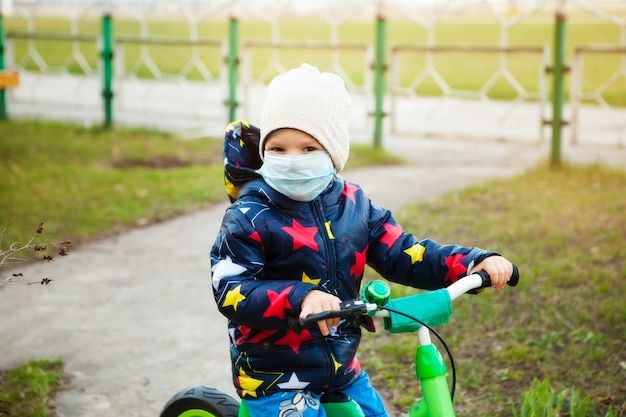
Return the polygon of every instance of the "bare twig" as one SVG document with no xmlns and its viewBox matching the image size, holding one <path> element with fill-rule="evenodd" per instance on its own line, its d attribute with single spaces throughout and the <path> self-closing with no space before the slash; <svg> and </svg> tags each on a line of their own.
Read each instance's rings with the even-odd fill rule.
<svg viewBox="0 0 626 417">
<path fill-rule="evenodd" d="M 2 244 L 5 233 L 9 226 L 5 227 L 0 235 L 0 269 L 4 266 L 31 262 L 32 258 L 23 258 L 16 256 L 20 253 L 27 250 L 32 250 L 42 253 L 42 258 L 48 262 L 52 262 L 54 258 L 51 251 L 56 249 L 59 256 L 67 256 L 69 252 L 66 246 L 72 243 L 68 240 L 61 242 L 37 243 L 37 237 L 43 233 L 45 223 L 41 222 L 38 226 L 34 235 L 23 245 L 16 242 L 12 243 L 7 250 L 4 250 Z M 0 288 L 10 284 L 18 285 L 31 285 L 36 284 L 47 285 L 54 280 L 47 278 L 32 282 L 18 283 L 13 281 L 24 276 L 22 272 L 16 272 L 8 276 L 0 275 Z"/>
</svg>

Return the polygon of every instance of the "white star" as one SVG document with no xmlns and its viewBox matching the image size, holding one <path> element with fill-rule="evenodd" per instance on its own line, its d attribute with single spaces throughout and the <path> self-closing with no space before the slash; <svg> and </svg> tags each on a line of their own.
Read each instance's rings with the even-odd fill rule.
<svg viewBox="0 0 626 417">
<path fill-rule="evenodd" d="M 220 281 L 226 277 L 230 277 L 239 275 L 247 270 L 243 266 L 233 263 L 231 258 L 227 255 L 226 259 L 222 260 L 215 265 L 212 269 L 212 282 L 215 289 L 217 289 Z"/>
<path fill-rule="evenodd" d="M 297 390 L 306 388 L 309 384 L 309 382 L 305 382 L 299 381 L 298 377 L 297 377 L 296 373 L 292 373 L 292 374 L 288 382 L 284 383 L 280 383 L 278 384 L 279 388 L 284 389 L 295 389 Z"/>
</svg>

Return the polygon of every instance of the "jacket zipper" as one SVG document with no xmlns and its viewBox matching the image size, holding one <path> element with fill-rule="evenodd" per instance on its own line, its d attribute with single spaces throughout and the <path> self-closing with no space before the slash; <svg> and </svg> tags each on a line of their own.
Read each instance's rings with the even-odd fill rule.
<svg viewBox="0 0 626 417">
<path fill-rule="evenodd" d="M 323 238 L 324 255 L 328 265 L 328 276 L 329 286 L 328 290 L 332 292 L 335 296 L 338 290 L 337 285 L 336 269 L 335 244 L 334 240 L 328 236 L 328 231 L 326 227 L 326 219 L 321 198 L 316 198 L 314 201 L 314 208 L 315 218 L 321 231 Z"/>
<path fill-rule="evenodd" d="M 316 198 L 313 202 L 314 216 L 323 236 L 324 255 L 328 264 L 328 278 L 329 286 L 328 290 L 335 295 L 338 291 L 337 286 L 335 249 L 334 245 L 335 241 L 328 236 L 328 231 L 326 227 L 326 218 L 322 201 L 320 198 Z M 332 381 L 335 374 L 334 373 L 332 353 L 325 339 L 322 340 L 323 351 L 327 358 L 327 363 L 328 365 L 326 370 L 328 377 L 328 381 Z"/>
</svg>

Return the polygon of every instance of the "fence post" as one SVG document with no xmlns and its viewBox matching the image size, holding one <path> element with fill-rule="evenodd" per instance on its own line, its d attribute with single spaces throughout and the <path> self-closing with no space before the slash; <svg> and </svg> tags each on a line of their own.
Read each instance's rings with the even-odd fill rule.
<svg viewBox="0 0 626 417">
<path fill-rule="evenodd" d="M 374 147 L 378 149 L 382 147 L 383 125 L 383 118 L 385 115 L 383 108 L 383 102 L 385 91 L 385 76 L 387 69 L 387 65 L 385 61 L 386 51 L 386 20 L 381 7 L 377 16 L 376 27 L 376 41 L 374 69 L 374 87 L 375 99 L 374 122 Z"/>
<path fill-rule="evenodd" d="M 5 60 L 4 53 L 5 49 L 4 44 L 4 37 L 3 16 L 2 11 L 0 6 L 0 71 L 3 71 L 5 68 Z M 0 87 L 0 120 L 7 120 L 8 116 L 6 100 L 6 92 L 4 88 Z"/>
<path fill-rule="evenodd" d="M 103 89 L 102 93 L 104 104 L 105 117 L 104 122 L 104 127 L 109 128 L 113 126 L 113 108 L 112 104 L 113 96 L 112 84 L 113 74 L 113 46 L 112 19 L 111 14 L 108 12 L 104 14 L 102 21 L 102 49 L 101 53 L 103 70 Z"/>
<path fill-rule="evenodd" d="M 559 0 L 556 7 L 555 18 L 554 52 L 553 73 L 553 99 L 552 130 L 551 159 L 551 165 L 554 167 L 561 165 L 562 129 L 564 124 L 563 119 L 564 89 L 564 72 L 568 70 L 565 66 L 567 17 L 566 8 L 567 0 Z"/>
<path fill-rule="evenodd" d="M 237 17 L 231 16 L 229 23 L 229 47 L 227 60 L 229 89 L 229 95 L 226 103 L 228 107 L 228 114 L 229 120 L 226 122 L 229 123 L 236 120 L 236 111 L 238 106 L 237 97 L 237 90 L 239 66 L 240 61 L 239 56 L 239 23 Z"/>
</svg>

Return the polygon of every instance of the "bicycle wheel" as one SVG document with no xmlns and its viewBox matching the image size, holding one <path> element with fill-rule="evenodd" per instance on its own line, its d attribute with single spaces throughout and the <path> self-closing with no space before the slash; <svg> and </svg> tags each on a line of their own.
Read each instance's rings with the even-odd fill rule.
<svg viewBox="0 0 626 417">
<path fill-rule="evenodd" d="M 238 417 L 239 403 L 234 398 L 222 391 L 216 388 L 207 386 L 194 386 L 182 390 L 173 396 L 166 404 L 161 412 L 160 417 Z"/>
</svg>

